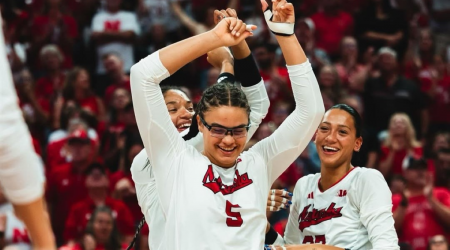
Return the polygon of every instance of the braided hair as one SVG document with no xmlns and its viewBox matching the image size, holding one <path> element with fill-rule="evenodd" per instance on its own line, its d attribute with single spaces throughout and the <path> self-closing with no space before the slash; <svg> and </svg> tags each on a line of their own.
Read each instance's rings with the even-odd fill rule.
<svg viewBox="0 0 450 250">
<path fill-rule="evenodd" d="M 237 107 L 245 109 L 248 115 L 250 115 L 250 107 L 247 98 L 242 90 L 236 85 L 232 83 L 228 82 L 222 82 L 211 86 L 206 89 L 203 94 L 196 108 L 196 113 L 202 117 L 205 112 L 209 111 L 212 107 L 228 106 Z"/>
</svg>

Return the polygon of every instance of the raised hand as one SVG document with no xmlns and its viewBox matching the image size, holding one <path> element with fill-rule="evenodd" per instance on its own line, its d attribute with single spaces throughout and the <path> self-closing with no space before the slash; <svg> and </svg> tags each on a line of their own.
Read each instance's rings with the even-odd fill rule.
<svg viewBox="0 0 450 250">
<path fill-rule="evenodd" d="M 216 25 L 223 19 L 227 17 L 231 17 L 238 18 L 237 16 L 237 12 L 233 9 L 229 8 L 225 10 L 215 10 L 214 13 L 214 21 Z"/>
<path fill-rule="evenodd" d="M 247 25 L 243 21 L 232 17 L 228 17 L 230 18 L 225 18 L 220 21 L 212 31 L 221 41 L 223 46 L 232 46 L 237 44 L 246 38 L 253 35 L 253 33 L 247 30 Z M 250 28 L 251 30 L 255 30 L 257 26 L 251 25 Z"/>
<path fill-rule="evenodd" d="M 272 20 L 273 22 L 288 23 L 295 23 L 295 14 L 293 5 L 285 0 L 272 0 L 272 12 L 273 16 Z M 263 11 L 267 10 L 269 6 L 266 0 L 261 0 L 262 8 Z"/>
</svg>

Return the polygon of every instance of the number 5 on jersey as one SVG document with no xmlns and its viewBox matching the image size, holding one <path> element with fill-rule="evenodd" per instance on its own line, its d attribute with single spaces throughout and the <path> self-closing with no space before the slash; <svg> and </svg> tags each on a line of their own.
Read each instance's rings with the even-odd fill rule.
<svg viewBox="0 0 450 250">
<path fill-rule="evenodd" d="M 240 208 L 240 206 L 236 204 L 237 205 L 235 205 L 231 203 L 227 200 L 226 203 L 226 212 L 227 216 L 229 216 L 226 220 L 226 222 L 227 226 L 232 227 L 239 227 L 243 224 L 243 220 L 240 213 L 238 212 L 234 212 L 233 213 L 232 208 Z"/>
</svg>

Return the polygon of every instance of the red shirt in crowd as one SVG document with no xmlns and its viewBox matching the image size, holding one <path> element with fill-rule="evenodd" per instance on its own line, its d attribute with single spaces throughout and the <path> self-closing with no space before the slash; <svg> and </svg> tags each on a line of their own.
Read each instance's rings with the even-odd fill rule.
<svg viewBox="0 0 450 250">
<path fill-rule="evenodd" d="M 440 222 L 440 220 L 432 209 L 431 206 L 424 195 L 408 197 L 408 205 L 401 232 L 399 232 L 399 241 L 409 243 L 414 250 L 426 250 L 429 239 L 434 236 L 439 234 L 449 236 L 444 227 Z M 440 203 L 449 208 L 450 208 L 450 192 L 443 188 L 434 188 L 433 195 Z M 397 209 L 402 198 L 400 194 L 394 194 L 392 198 L 393 204 L 393 212 Z"/>
<path fill-rule="evenodd" d="M 130 210 L 131 213 L 133 218 L 133 222 L 137 223 L 142 219 L 143 215 L 140 207 L 137 200 L 137 195 L 132 195 L 134 196 L 124 197 L 122 198 L 123 202 L 125 202 Z M 119 170 L 114 173 L 110 176 L 110 185 L 113 190 L 114 190 L 115 186 L 116 186 L 117 182 L 124 178 L 126 178 L 133 186 L 134 187 L 135 186 L 131 176 L 131 172 L 126 173 L 123 171 Z"/>
<path fill-rule="evenodd" d="M 340 51 L 340 43 L 343 37 L 347 35 L 352 35 L 353 27 L 353 17 L 349 14 L 343 11 L 339 11 L 336 15 L 332 16 L 327 15 L 323 12 L 319 12 L 311 16 L 315 26 L 316 46 L 326 51 L 330 55 L 338 55 Z"/>
<path fill-rule="evenodd" d="M 64 234 L 64 239 L 67 241 L 80 239 L 84 233 L 89 220 L 96 206 L 91 198 L 88 198 L 73 205 L 71 209 L 65 225 Z M 133 236 L 134 232 L 134 227 L 132 215 L 126 205 L 122 201 L 107 197 L 105 201 L 104 205 L 109 207 L 113 211 L 113 215 L 115 219 L 118 231 L 124 236 Z"/>
<path fill-rule="evenodd" d="M 67 138 L 66 138 L 52 142 L 47 145 L 47 152 L 46 167 L 47 173 L 49 173 L 58 166 L 63 166 L 65 165 L 62 165 L 67 163 L 67 150 L 65 147 L 67 142 Z"/>
<path fill-rule="evenodd" d="M 435 92 L 435 96 L 430 100 L 429 111 L 430 119 L 431 123 L 450 123 L 450 76 L 447 76 L 442 79 L 437 80 L 435 88 L 437 88 L 432 92 Z M 426 93 L 432 89 L 433 85 L 431 78 L 420 77 L 421 85 L 421 91 Z"/>
<path fill-rule="evenodd" d="M 128 76 L 127 80 L 126 80 L 119 84 L 113 84 L 107 87 L 105 91 L 104 100 L 105 104 L 108 105 L 110 104 L 113 97 L 114 91 L 119 88 L 123 88 L 128 90 L 131 94 L 130 80 Z"/>
<path fill-rule="evenodd" d="M 65 75 L 61 74 L 58 78 L 58 79 L 55 83 L 50 77 L 46 76 L 40 78 L 36 81 L 35 92 L 36 97 L 40 97 L 47 98 L 47 99 L 53 96 L 54 92 L 57 90 L 62 90 L 64 83 L 65 79 Z"/>
<path fill-rule="evenodd" d="M 407 155 L 407 151 L 408 150 L 405 149 L 395 152 L 390 173 L 393 174 L 397 174 L 401 175 L 403 172 L 403 163 Z M 390 148 L 386 146 L 382 146 L 381 149 L 382 154 L 381 155 L 380 161 L 382 161 L 386 160 L 386 159 L 389 154 L 391 149 Z M 421 147 L 414 147 L 412 151 L 414 159 L 415 158 L 419 158 L 423 156 L 423 148 Z"/>
<path fill-rule="evenodd" d="M 291 95 L 291 84 L 288 73 L 287 68 L 281 67 L 277 67 L 276 73 L 282 80 L 287 85 L 283 86 L 278 85 L 282 82 L 272 78 L 273 76 L 263 71 L 260 71 L 260 74 L 263 80 L 271 103 L 275 103 L 275 102 L 283 100 L 287 100 Z M 271 121 L 271 114 L 272 108 L 276 105 L 270 105 L 268 113 L 264 121 L 265 122 Z"/>
<path fill-rule="evenodd" d="M 47 183 L 46 197 L 51 209 L 53 229 L 57 238 L 61 239 L 67 217 L 72 206 L 76 203 L 86 198 L 88 193 L 85 184 L 86 175 L 76 172 L 71 162 L 57 167 L 48 174 Z"/>
</svg>

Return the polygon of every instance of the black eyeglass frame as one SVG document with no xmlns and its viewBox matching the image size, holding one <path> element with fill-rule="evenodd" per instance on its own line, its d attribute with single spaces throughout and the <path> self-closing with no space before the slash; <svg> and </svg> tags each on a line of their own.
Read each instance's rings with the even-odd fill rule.
<svg viewBox="0 0 450 250">
<path fill-rule="evenodd" d="M 234 137 L 234 133 L 233 131 L 234 129 L 245 128 L 248 133 L 250 126 L 250 121 L 248 125 L 244 126 L 239 126 L 230 128 L 219 125 L 214 125 L 214 126 L 207 124 L 203 117 L 199 113 L 198 117 L 199 115 L 200 120 L 202 123 L 210 132 L 213 127 L 218 127 L 226 130 L 224 137 L 230 133 L 230 135 Z"/>
</svg>

